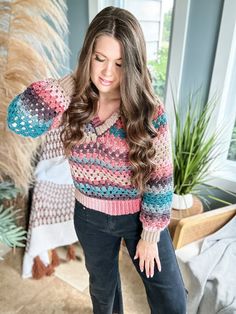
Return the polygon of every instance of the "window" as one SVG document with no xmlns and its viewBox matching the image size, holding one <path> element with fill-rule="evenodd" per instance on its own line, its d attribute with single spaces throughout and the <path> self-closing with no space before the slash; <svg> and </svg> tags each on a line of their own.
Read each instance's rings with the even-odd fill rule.
<svg viewBox="0 0 236 314">
<path fill-rule="evenodd" d="M 222 125 L 228 125 L 224 128 L 223 136 L 221 139 L 222 153 L 217 166 L 219 170 L 214 172 L 214 174 L 208 179 L 212 180 L 208 182 L 230 191 L 236 192 L 236 160 L 235 156 L 236 144 L 236 61 L 236 0 L 228 0 L 224 2 L 221 20 L 220 21 L 220 31 L 218 39 L 217 49 L 214 62 L 214 66 L 211 78 L 209 100 L 217 93 L 220 100 L 213 116 L 211 129 L 214 130 Z M 165 99 L 165 103 L 169 118 L 170 123 L 174 123 L 173 102 L 172 91 L 174 91 L 177 101 L 179 98 L 183 72 L 183 66 L 185 54 L 188 48 L 186 42 L 190 12 L 191 0 L 175 0 L 175 12 L 173 22 L 171 48 L 169 60 L 167 88 Z M 205 2 L 201 2 L 203 7 Z"/>
<path fill-rule="evenodd" d="M 216 184 L 221 187 L 226 188 L 236 193 L 236 88 L 236 34 L 236 2 L 232 0 L 228 0 L 224 4 L 219 36 L 215 60 L 212 76 L 210 94 L 213 95 L 218 91 L 219 98 L 219 102 L 214 114 L 215 114 L 212 124 L 212 129 L 221 127 L 222 126 L 228 126 L 223 128 L 222 136 L 218 144 L 222 146 L 223 153 L 220 156 L 218 164 L 218 171 L 214 173 L 213 180 L 213 184 Z"/>
<path fill-rule="evenodd" d="M 140 23 L 145 37 L 147 51 L 148 67 L 152 77 L 154 90 L 159 97 L 164 101 L 166 85 L 166 77 L 168 57 L 172 15 L 173 5 L 174 0 L 104 0 L 100 0 L 98 3 L 98 11 L 107 6 L 112 5 L 126 9 L 133 13 Z"/>
</svg>

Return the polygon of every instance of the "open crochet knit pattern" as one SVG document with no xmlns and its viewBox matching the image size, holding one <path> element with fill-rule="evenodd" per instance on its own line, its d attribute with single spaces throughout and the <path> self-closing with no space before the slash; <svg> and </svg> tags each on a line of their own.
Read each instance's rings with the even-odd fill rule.
<svg viewBox="0 0 236 314">
<path fill-rule="evenodd" d="M 169 223 L 173 191 L 173 171 L 170 138 L 165 110 L 163 105 L 159 104 L 153 118 L 153 123 L 158 135 L 153 139 L 157 152 L 155 158 L 156 168 L 146 186 L 145 192 L 141 195 L 131 183 L 132 168 L 128 156 L 129 149 L 126 139 L 126 135 L 122 120 L 120 111 L 116 111 L 105 121 L 100 121 L 98 115 L 84 126 L 84 136 L 81 142 L 74 146 L 69 157 L 69 162 L 74 185 L 76 189 L 76 197 L 84 206 L 113 215 L 131 214 L 140 211 L 140 217 L 143 227 L 141 237 L 150 242 L 158 241 L 160 233 Z M 74 79 L 70 74 L 60 80 L 48 79 L 31 84 L 24 92 L 13 99 L 8 110 L 8 122 L 9 128 L 19 135 L 30 137 L 36 137 L 58 127 L 63 113 L 69 105 L 74 88 Z"/>
</svg>

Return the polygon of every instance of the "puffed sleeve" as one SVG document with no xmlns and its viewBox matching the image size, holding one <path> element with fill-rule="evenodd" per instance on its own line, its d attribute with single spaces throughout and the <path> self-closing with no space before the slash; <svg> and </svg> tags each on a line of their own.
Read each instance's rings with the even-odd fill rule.
<svg viewBox="0 0 236 314">
<path fill-rule="evenodd" d="M 157 135 L 154 139 L 154 143 L 156 150 L 156 154 L 155 158 L 156 168 L 147 184 L 142 198 L 141 207 L 140 219 L 142 223 L 143 227 L 141 238 L 149 242 L 158 242 L 162 230 L 166 228 L 170 220 L 171 207 L 173 195 L 173 169 L 172 152 L 170 134 L 167 121 L 167 116 L 163 105 L 159 104 L 153 121 L 153 125 L 157 131 Z"/>
<path fill-rule="evenodd" d="M 8 108 L 7 122 L 9 129 L 16 133 L 25 137 L 30 137 L 35 138 L 58 126 L 63 113 L 69 106 L 74 90 L 75 84 L 74 77 L 70 74 L 58 80 L 50 78 L 40 81 L 34 82 L 21 93 L 12 100 Z"/>
</svg>

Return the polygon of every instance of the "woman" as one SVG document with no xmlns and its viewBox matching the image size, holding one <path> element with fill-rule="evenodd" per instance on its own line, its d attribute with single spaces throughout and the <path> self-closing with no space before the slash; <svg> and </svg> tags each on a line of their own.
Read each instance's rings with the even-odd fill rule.
<svg viewBox="0 0 236 314">
<path fill-rule="evenodd" d="M 145 40 L 140 26 L 136 18 L 129 12 L 123 9 L 108 6 L 97 15 L 89 26 L 80 55 L 76 72 L 59 80 L 49 79 L 31 84 L 24 92 L 16 97 L 9 106 L 8 124 L 10 129 L 23 136 L 36 137 L 60 125 L 62 127 L 61 138 L 70 164 L 72 176 L 76 189 L 76 197 L 74 217 L 74 226 L 85 255 L 85 263 L 90 276 L 90 291 L 94 314 L 123 313 L 121 287 L 118 266 L 118 256 L 121 240 L 123 238 L 133 262 L 144 283 L 151 313 L 185 313 L 185 291 L 167 228 L 169 222 L 173 190 L 171 148 L 166 114 L 162 105 L 154 94 L 147 66 Z"/>
</svg>

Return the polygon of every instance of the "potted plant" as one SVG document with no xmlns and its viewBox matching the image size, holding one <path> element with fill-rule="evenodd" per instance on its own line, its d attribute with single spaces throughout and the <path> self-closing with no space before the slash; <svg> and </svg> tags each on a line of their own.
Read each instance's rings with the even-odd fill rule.
<svg viewBox="0 0 236 314">
<path fill-rule="evenodd" d="M 212 164 L 219 154 L 219 149 L 217 144 L 219 133 L 215 131 L 209 135 L 209 122 L 216 103 L 216 98 L 204 103 L 197 94 L 190 96 L 188 101 L 187 108 L 184 115 L 180 114 L 174 101 L 174 109 L 175 127 L 172 144 L 173 144 L 174 180 L 174 194 L 172 207 L 176 209 L 185 209 L 190 208 L 193 204 L 193 195 L 199 196 L 199 186 L 207 183 L 207 178 L 211 170 Z"/>
</svg>

